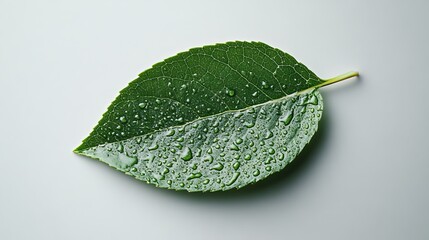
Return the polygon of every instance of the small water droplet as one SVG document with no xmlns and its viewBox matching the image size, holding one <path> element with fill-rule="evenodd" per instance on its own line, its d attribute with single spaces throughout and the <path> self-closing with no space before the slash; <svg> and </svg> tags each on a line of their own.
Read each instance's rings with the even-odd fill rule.
<svg viewBox="0 0 429 240">
<path fill-rule="evenodd" d="M 273 148 L 269 148 L 268 151 L 268 153 L 272 155 L 273 153 L 274 155 L 275 151 Z"/>
<path fill-rule="evenodd" d="M 209 183 L 211 181 L 209 179 L 205 179 L 203 182 L 204 185 L 205 183 L 205 185 Z"/>
<path fill-rule="evenodd" d="M 126 123 L 127 121 L 127 120 L 125 116 L 121 116 L 119 119 L 122 123 Z"/>
<path fill-rule="evenodd" d="M 175 134 L 175 130 L 173 129 L 172 129 L 168 131 L 166 135 L 167 136 L 173 136 Z"/>
<path fill-rule="evenodd" d="M 253 176 L 258 176 L 260 173 L 261 172 L 257 169 L 253 171 Z"/>
<path fill-rule="evenodd" d="M 141 109 L 145 108 L 147 104 L 145 103 L 139 103 L 139 105 L 138 105 Z"/>
<path fill-rule="evenodd" d="M 267 131 L 264 138 L 267 139 L 274 137 L 273 136 L 273 132 L 269 130 L 267 130 Z"/>
<path fill-rule="evenodd" d="M 213 157 L 210 155 L 208 155 L 204 157 L 203 160 L 205 162 L 207 162 L 212 163 L 213 161 Z"/>
<path fill-rule="evenodd" d="M 150 150 L 150 151 L 158 149 L 159 145 L 158 147 L 158 144 L 154 143 L 156 144 L 154 144 L 147 149 Z"/>
<path fill-rule="evenodd" d="M 232 150 L 238 151 L 239 149 L 237 145 L 233 143 L 232 143 L 229 148 Z"/>
<path fill-rule="evenodd" d="M 235 90 L 231 89 L 227 89 L 226 92 L 226 94 L 232 97 L 235 95 Z"/>
<path fill-rule="evenodd" d="M 271 171 L 272 167 L 270 166 L 266 166 L 265 169 L 267 171 Z"/>
<path fill-rule="evenodd" d="M 225 167 L 224 166 L 222 163 L 218 163 L 216 164 L 210 169 L 220 171 L 221 170 Z"/>
<path fill-rule="evenodd" d="M 188 161 L 192 159 L 193 157 L 193 155 L 191 149 L 189 147 L 185 147 L 184 150 L 181 155 L 181 159 L 185 160 L 183 161 Z"/>
<path fill-rule="evenodd" d="M 191 173 L 191 175 L 186 179 L 189 180 L 202 177 L 202 174 L 199 172 L 195 173 Z"/>
<path fill-rule="evenodd" d="M 122 153 L 123 151 L 123 145 L 121 144 L 119 144 L 116 149 L 118 152 Z"/>
<path fill-rule="evenodd" d="M 233 165 L 233 169 L 235 170 L 239 170 L 238 169 L 240 166 L 240 162 L 235 162 Z"/>
<path fill-rule="evenodd" d="M 244 157 L 244 159 L 248 161 L 249 160 L 251 159 L 251 155 L 250 154 L 246 154 Z"/>
<path fill-rule="evenodd" d="M 243 141 L 243 139 L 241 138 L 237 138 L 235 141 L 236 144 L 241 144 Z"/>
</svg>

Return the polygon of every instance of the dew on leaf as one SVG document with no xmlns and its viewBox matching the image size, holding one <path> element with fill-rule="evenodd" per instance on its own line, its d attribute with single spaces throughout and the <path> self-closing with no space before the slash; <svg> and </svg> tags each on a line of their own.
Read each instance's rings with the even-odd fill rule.
<svg viewBox="0 0 429 240">
<path fill-rule="evenodd" d="M 188 161 L 192 159 L 193 157 L 192 151 L 189 147 L 185 147 L 182 153 L 181 154 L 181 159 L 185 161 Z"/>
</svg>

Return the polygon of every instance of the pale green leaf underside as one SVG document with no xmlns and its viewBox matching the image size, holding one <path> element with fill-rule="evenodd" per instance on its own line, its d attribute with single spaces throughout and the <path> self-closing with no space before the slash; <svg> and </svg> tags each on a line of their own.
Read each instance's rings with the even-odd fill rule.
<svg viewBox="0 0 429 240">
<path fill-rule="evenodd" d="M 282 169 L 291 162 L 309 141 L 317 129 L 323 108 L 321 95 L 317 90 L 303 93 L 240 110 L 234 111 L 229 111 L 213 116 L 202 118 L 182 126 L 171 127 L 167 129 L 117 142 L 105 144 L 85 150 L 82 154 L 91 157 L 96 158 L 136 178 L 161 187 L 179 190 L 196 191 L 215 191 L 241 187 L 260 180 Z"/>
</svg>

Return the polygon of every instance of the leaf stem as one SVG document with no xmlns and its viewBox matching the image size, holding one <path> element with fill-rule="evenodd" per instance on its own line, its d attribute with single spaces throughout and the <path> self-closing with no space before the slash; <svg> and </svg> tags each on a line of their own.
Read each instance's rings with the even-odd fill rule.
<svg viewBox="0 0 429 240">
<path fill-rule="evenodd" d="M 343 74 L 340 75 L 329 79 L 326 79 L 324 82 L 319 84 L 314 87 L 318 88 L 323 87 L 331 84 L 345 80 L 349 78 L 360 76 L 358 72 L 351 71 L 353 72 L 350 72 Z"/>
</svg>

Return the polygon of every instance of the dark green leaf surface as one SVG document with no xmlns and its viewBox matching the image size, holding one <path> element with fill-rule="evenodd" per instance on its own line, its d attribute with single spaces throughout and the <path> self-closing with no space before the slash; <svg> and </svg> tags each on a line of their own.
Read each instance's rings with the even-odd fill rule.
<svg viewBox="0 0 429 240">
<path fill-rule="evenodd" d="M 223 44 L 195 48 L 177 55 L 155 65 L 142 73 L 124 89 L 120 93 L 91 133 L 74 152 L 100 160 L 117 169 L 144 181 L 166 188 L 193 191 L 215 191 L 241 187 L 264 178 L 271 174 L 282 169 L 295 158 L 316 132 L 323 108 L 322 99 L 316 88 L 325 82 L 288 54 L 260 42 L 231 42 Z"/>
</svg>

